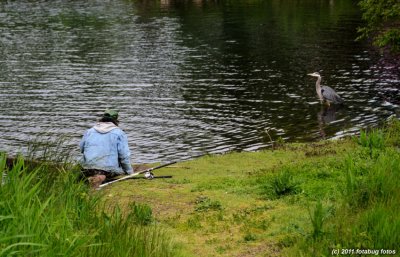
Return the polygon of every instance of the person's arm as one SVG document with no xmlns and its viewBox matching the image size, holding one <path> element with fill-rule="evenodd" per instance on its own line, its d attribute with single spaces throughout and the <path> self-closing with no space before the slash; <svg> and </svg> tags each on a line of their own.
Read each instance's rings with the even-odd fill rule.
<svg viewBox="0 0 400 257">
<path fill-rule="evenodd" d="M 84 146 L 87 132 L 85 132 L 81 140 L 79 145 L 81 153 L 84 153 Z"/>
<path fill-rule="evenodd" d="M 125 173 L 130 174 L 134 173 L 133 172 L 133 169 L 130 160 L 131 154 L 129 149 L 127 137 L 125 133 L 123 131 L 122 133 L 119 137 L 118 148 L 118 156 L 120 164 Z"/>
</svg>

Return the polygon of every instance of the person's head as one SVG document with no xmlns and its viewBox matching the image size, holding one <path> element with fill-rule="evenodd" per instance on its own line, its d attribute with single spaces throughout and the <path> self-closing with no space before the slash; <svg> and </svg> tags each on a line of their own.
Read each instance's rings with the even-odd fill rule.
<svg viewBox="0 0 400 257">
<path fill-rule="evenodd" d="M 102 119 L 101 117 L 100 122 L 113 122 L 117 127 L 119 122 L 118 117 L 118 111 L 113 109 L 106 109 L 104 113 L 103 114 Z"/>
</svg>

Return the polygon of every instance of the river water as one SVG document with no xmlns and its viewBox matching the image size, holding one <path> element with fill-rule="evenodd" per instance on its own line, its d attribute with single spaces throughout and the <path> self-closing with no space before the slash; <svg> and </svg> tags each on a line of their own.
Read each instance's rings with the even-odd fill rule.
<svg viewBox="0 0 400 257">
<path fill-rule="evenodd" d="M 361 24 L 359 10 L 352 0 L 299 0 L 175 1 L 171 0 L 149 1 L 108 0 L 68 1 L 61 0 L 41 1 L 0 1 L 0 150 L 13 153 L 26 151 L 26 144 L 44 133 L 50 138 L 69 137 L 66 147 L 72 147 L 75 156 L 79 156 L 78 143 L 85 130 L 92 126 L 106 107 L 120 109 L 120 125 L 128 135 L 134 162 L 145 163 L 186 159 L 207 153 L 221 153 L 234 150 L 252 151 L 268 146 L 274 140 L 307 141 L 340 137 L 370 126 L 375 126 L 392 115 L 398 115 L 400 71 L 371 50 L 365 42 L 355 42 L 356 30 Z M 332 86 L 345 100 L 345 106 L 326 108 L 319 103 L 315 90 L 315 79 L 306 75 L 317 70 L 323 76 L 322 84 Z"/>
</svg>

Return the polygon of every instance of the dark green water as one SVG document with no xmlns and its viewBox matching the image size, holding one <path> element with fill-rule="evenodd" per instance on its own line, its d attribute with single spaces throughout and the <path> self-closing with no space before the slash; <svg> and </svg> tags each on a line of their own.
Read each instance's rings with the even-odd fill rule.
<svg viewBox="0 0 400 257">
<path fill-rule="evenodd" d="M 379 123 L 391 115 L 396 115 L 399 96 L 400 72 L 371 51 L 365 43 L 355 41 L 357 27 L 361 25 L 360 14 L 356 5 L 351 0 L 325 1 L 320 0 L 210 1 L 99 1 L 0 1 L 0 149 L 11 152 L 24 151 L 29 140 L 44 132 L 55 138 L 67 134 L 72 136 L 69 146 L 77 146 L 82 133 L 93 124 L 106 107 L 120 108 L 121 126 L 128 134 L 134 162 L 151 162 L 184 159 L 206 153 L 218 153 L 233 150 L 255 150 L 269 145 L 271 140 L 308 141 L 339 137 Z M 320 105 L 315 90 L 315 79 L 305 74 L 318 71 L 323 75 L 323 84 L 333 87 L 345 100 L 346 104 L 340 108 L 327 108 Z"/>
</svg>

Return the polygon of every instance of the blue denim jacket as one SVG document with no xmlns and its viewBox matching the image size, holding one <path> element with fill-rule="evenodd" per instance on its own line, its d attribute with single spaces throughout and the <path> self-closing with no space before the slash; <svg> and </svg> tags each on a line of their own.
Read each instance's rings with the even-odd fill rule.
<svg viewBox="0 0 400 257">
<path fill-rule="evenodd" d="M 83 155 L 83 159 L 82 164 L 84 169 L 98 169 L 119 174 L 132 174 L 133 170 L 131 165 L 130 158 L 131 154 L 129 148 L 126 134 L 118 127 L 111 122 L 99 122 L 93 127 L 86 131 L 80 143 L 80 148 Z"/>
</svg>

